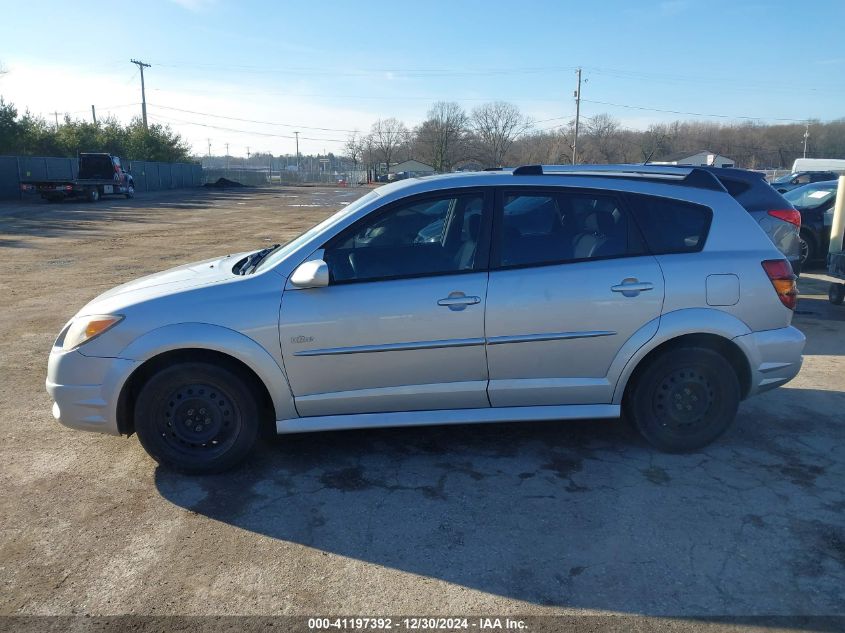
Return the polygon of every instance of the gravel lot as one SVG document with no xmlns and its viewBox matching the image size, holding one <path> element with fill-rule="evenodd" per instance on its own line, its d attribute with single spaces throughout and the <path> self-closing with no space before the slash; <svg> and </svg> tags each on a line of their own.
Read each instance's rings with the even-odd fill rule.
<svg viewBox="0 0 845 633">
<path fill-rule="evenodd" d="M 328 188 L 171 192 L 125 200 L 50 205 L 34 201 L 0 204 L 0 252 L 5 270 L 0 285 L 0 614 L 489 614 L 604 613 L 703 618 L 744 615 L 845 615 L 845 309 L 826 302 L 826 285 L 808 273 L 801 278 L 802 297 L 795 322 L 808 336 L 804 369 L 790 385 L 742 404 L 736 429 L 701 454 L 674 456 L 654 452 L 616 422 L 582 422 L 343 432 L 287 437 L 261 447 L 249 465 L 226 476 L 187 478 L 157 469 L 135 440 L 75 432 L 54 423 L 44 383 L 49 346 L 65 321 L 91 297 L 121 282 L 182 263 L 289 239 L 364 191 Z"/>
</svg>

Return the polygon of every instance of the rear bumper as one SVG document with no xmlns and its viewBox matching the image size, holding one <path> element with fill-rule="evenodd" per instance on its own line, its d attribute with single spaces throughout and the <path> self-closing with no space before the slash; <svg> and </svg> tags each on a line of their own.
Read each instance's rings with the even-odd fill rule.
<svg viewBox="0 0 845 633">
<path fill-rule="evenodd" d="M 752 333 L 732 339 L 745 353 L 751 369 L 751 381 L 748 396 L 755 395 L 782 385 L 796 376 L 801 368 L 803 358 L 802 354 L 806 340 L 804 335 L 796 327 L 789 327 Z"/>
<path fill-rule="evenodd" d="M 70 428 L 119 435 L 117 420 L 117 402 L 120 391 L 125 381 L 139 363 L 131 360 L 116 358 L 102 358 L 85 356 L 76 350 L 67 352 L 55 347 L 49 357 L 46 388 L 54 403 L 52 411 L 58 422 Z"/>
</svg>

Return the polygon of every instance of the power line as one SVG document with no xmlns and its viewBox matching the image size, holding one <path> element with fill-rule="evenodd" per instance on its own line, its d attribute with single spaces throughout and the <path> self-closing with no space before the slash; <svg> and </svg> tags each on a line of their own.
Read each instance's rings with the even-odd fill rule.
<svg viewBox="0 0 845 633">
<path fill-rule="evenodd" d="M 220 115 L 190 110 L 154 104 L 151 103 L 150 106 L 162 109 L 205 116 L 209 117 L 229 120 L 267 125 L 308 129 L 321 131 L 344 132 L 357 132 L 360 130 L 318 127 L 266 121 L 257 120 Z"/>
<path fill-rule="evenodd" d="M 650 107 L 616 103 L 594 100 L 583 99 L 584 102 L 609 106 L 640 110 L 683 115 L 704 117 L 761 121 L 767 120 L 772 121 L 797 122 L 804 123 L 806 118 L 799 119 L 791 118 L 765 117 L 758 117 L 735 115 L 707 113 L 693 112 L 656 108 Z"/>
<path fill-rule="evenodd" d="M 292 135 L 278 134 L 218 126 L 191 121 L 189 121 L 156 115 L 150 115 L 154 118 L 166 123 L 175 123 L 198 126 L 218 130 L 244 134 L 277 138 L 295 139 L 296 137 Z M 303 140 L 345 143 L 346 139 L 306 137 L 302 136 Z"/>
</svg>

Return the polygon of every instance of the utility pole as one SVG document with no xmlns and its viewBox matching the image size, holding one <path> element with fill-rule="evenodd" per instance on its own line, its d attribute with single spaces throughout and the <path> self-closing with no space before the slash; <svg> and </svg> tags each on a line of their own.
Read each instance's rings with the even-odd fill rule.
<svg viewBox="0 0 845 633">
<path fill-rule="evenodd" d="M 208 156 L 210 159 L 211 155 L 211 139 L 209 138 L 207 139 L 208 143 Z"/>
<path fill-rule="evenodd" d="M 151 65 L 131 58 L 131 63 L 135 64 L 139 67 L 140 71 L 142 94 L 142 118 L 145 131 L 148 127 L 145 95 L 144 74 L 144 67 L 149 68 Z"/>
<path fill-rule="evenodd" d="M 229 142 L 225 143 L 226 151 L 226 169 L 229 170 Z"/>
<path fill-rule="evenodd" d="M 92 115 L 93 123 L 96 127 L 97 123 L 97 119 L 96 116 L 95 105 L 92 104 L 91 108 L 92 110 Z"/>
<path fill-rule="evenodd" d="M 806 158 L 807 156 L 807 147 L 809 135 L 809 120 L 806 124 L 806 126 L 804 135 L 803 152 L 803 157 Z"/>
<path fill-rule="evenodd" d="M 300 132 L 296 131 L 294 132 L 296 139 L 296 162 L 297 172 L 299 172 L 299 167 L 300 166 L 299 159 L 299 148 L 298 141 L 299 133 Z"/>
<path fill-rule="evenodd" d="M 246 151 L 247 158 L 247 162 L 249 161 L 250 155 L 250 148 L 251 147 L 247 146 Z"/>
<path fill-rule="evenodd" d="M 54 111 L 55 123 L 55 129 L 57 132 L 59 127 L 58 116 L 58 112 L 56 111 Z"/>
<path fill-rule="evenodd" d="M 582 69 L 579 67 L 576 72 L 577 74 L 577 87 L 574 93 L 576 104 L 576 109 L 575 126 L 573 144 L 573 148 L 572 161 L 573 165 L 577 163 L 577 145 L 579 129 L 580 117 L 581 84 L 581 77 Z"/>
</svg>

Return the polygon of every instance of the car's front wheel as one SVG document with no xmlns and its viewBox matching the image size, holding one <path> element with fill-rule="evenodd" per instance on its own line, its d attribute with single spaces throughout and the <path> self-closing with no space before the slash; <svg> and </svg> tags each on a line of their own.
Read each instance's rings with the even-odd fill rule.
<svg viewBox="0 0 845 633">
<path fill-rule="evenodd" d="M 669 452 L 685 452 L 697 450 L 711 443 L 727 430 L 735 418 L 740 398 L 740 386 L 734 369 L 722 355 L 712 349 L 697 347 L 682 347 L 665 352 L 653 360 L 636 378 L 627 397 L 626 410 L 636 428 L 648 442 L 661 450 Z"/>
<path fill-rule="evenodd" d="M 256 396 L 248 383 L 228 368 L 203 362 L 184 362 L 162 369 L 145 382 L 135 402 L 135 428 L 141 444 L 151 457 L 164 466 L 183 472 L 198 474 L 221 472 L 234 466 L 243 460 L 254 446 L 259 431 L 259 412 Z"/>
</svg>

